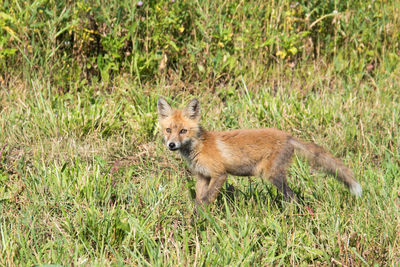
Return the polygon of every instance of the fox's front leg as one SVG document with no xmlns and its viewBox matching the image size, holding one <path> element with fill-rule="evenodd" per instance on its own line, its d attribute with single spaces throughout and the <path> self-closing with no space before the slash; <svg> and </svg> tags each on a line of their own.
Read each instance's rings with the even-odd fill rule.
<svg viewBox="0 0 400 267">
<path fill-rule="evenodd" d="M 210 178 L 206 177 L 202 175 L 198 175 L 197 177 L 196 186 L 196 206 L 201 205 L 202 203 L 202 197 L 204 196 L 208 189 L 210 181 Z"/>
<path fill-rule="evenodd" d="M 199 190 L 196 194 L 196 200 L 197 204 L 207 205 L 215 200 L 219 192 L 227 178 L 227 176 L 224 172 L 224 174 L 215 175 L 208 180 L 208 184 L 206 184 L 205 180 L 198 180 L 199 186 Z M 196 186 L 196 191 L 197 189 L 197 184 Z"/>
</svg>

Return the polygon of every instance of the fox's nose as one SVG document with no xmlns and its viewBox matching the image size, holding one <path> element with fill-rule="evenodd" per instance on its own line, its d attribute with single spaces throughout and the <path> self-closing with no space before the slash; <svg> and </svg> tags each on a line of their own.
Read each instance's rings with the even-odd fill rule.
<svg viewBox="0 0 400 267">
<path fill-rule="evenodd" d="M 174 149 L 176 146 L 176 144 L 172 142 L 170 143 L 168 144 L 170 145 L 168 145 L 170 149 Z"/>
</svg>

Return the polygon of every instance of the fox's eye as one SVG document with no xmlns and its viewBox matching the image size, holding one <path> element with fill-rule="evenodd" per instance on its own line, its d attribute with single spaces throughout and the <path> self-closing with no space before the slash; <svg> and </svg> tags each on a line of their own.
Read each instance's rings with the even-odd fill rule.
<svg viewBox="0 0 400 267">
<path fill-rule="evenodd" d="M 170 128 L 166 128 L 166 132 L 169 133 L 171 133 L 171 129 Z"/>
<path fill-rule="evenodd" d="M 180 132 L 180 134 L 184 134 L 188 132 L 187 131 L 186 129 L 181 129 Z"/>
</svg>

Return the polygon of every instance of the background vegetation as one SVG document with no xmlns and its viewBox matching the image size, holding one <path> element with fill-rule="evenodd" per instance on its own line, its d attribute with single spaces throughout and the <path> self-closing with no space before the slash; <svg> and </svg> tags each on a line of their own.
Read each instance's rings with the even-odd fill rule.
<svg viewBox="0 0 400 267">
<path fill-rule="evenodd" d="M 185 1 L 181 0 L 149 1 L 50 1 L 3 1 L 0 9 L 0 265 L 33 265 L 37 264 L 92 265 L 288 265 L 395 265 L 400 263 L 400 224 L 399 81 L 400 1 L 291 1 L 285 0 L 255 1 Z M 300 205 L 282 203 L 282 198 L 268 182 L 256 178 L 240 179 L 231 178 L 218 200 L 194 226 L 189 223 L 193 207 L 194 183 L 184 161 L 163 147 L 157 128 L 156 98 L 164 94 L 176 105 L 182 105 L 194 96 L 201 100 L 204 127 L 218 129 L 276 127 L 287 131 L 298 137 L 319 143 L 346 162 L 354 171 L 364 189 L 364 196 L 357 200 L 333 178 L 320 172 L 312 172 L 306 162 L 295 157 L 289 182 L 302 200 Z"/>
</svg>

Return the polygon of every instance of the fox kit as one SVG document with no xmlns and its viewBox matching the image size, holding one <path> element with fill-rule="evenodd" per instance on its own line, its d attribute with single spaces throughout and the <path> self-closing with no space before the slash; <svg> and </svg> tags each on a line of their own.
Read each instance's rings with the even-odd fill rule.
<svg viewBox="0 0 400 267">
<path fill-rule="evenodd" d="M 159 119 L 166 146 L 172 151 L 178 151 L 188 162 L 193 173 L 197 175 L 196 190 L 196 205 L 206 205 L 214 201 L 227 178 L 227 174 L 239 176 L 260 176 L 268 180 L 277 187 L 287 201 L 297 201 L 297 197 L 288 185 L 286 179 L 287 172 L 294 151 L 301 153 L 313 163 L 324 168 L 328 172 L 334 175 L 349 188 L 351 192 L 357 196 L 361 196 L 362 189 L 359 183 L 355 180 L 353 172 L 338 159 L 316 144 L 304 142 L 293 137 L 287 133 L 273 128 L 263 129 L 246 129 L 218 132 L 207 131 L 200 126 L 200 104 L 195 98 L 182 110 L 172 108 L 162 96 L 158 98 L 158 111 Z"/>
</svg>

